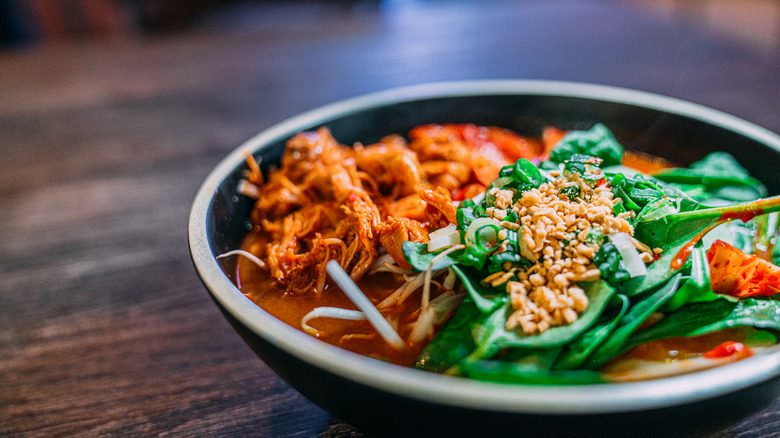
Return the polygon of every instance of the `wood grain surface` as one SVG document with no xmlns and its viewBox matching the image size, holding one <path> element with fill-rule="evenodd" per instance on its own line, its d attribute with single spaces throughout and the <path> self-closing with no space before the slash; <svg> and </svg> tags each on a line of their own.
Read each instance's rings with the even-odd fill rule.
<svg viewBox="0 0 780 438">
<path fill-rule="evenodd" d="M 759 50 L 620 1 L 487 1 L 284 2 L 239 3 L 201 18 L 193 27 L 177 33 L 103 40 L 75 40 L 0 51 L 0 436 L 234 436 L 362 437 L 362 433 L 332 417 L 289 387 L 260 361 L 229 326 L 204 290 L 189 260 L 186 232 L 190 205 L 200 183 L 221 158 L 253 134 L 292 115 L 339 99 L 398 86 L 445 80 L 511 78 L 571 80 L 621 86 L 664 94 L 715 107 L 780 133 L 780 53 Z M 716 437 L 780 436 L 780 399 Z"/>
</svg>

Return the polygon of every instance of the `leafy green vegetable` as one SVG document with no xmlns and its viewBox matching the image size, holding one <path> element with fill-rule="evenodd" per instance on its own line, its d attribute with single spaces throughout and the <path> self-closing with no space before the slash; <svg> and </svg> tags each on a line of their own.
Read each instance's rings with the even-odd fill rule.
<svg viewBox="0 0 780 438">
<path fill-rule="evenodd" d="M 666 246 L 670 242 L 677 242 L 685 239 L 690 240 L 708 228 L 727 220 L 738 218 L 746 221 L 757 215 L 763 214 L 775 211 L 780 211 L 780 195 L 756 201 L 740 204 L 667 214 L 651 218 L 646 218 L 636 224 L 634 232 L 634 236 L 642 242 L 652 247 L 657 246 L 661 247 Z"/>
<path fill-rule="evenodd" d="M 602 159 L 591 155 L 573 154 L 563 162 L 564 166 L 563 167 L 564 171 L 573 174 L 578 173 L 582 179 L 586 180 L 595 181 L 604 177 L 600 172 L 593 171 L 600 166 L 603 161 Z"/>
<path fill-rule="evenodd" d="M 525 269 L 533 265 L 530 261 L 522 257 L 519 253 L 519 249 L 516 243 L 519 237 L 518 233 L 512 230 L 506 230 L 507 234 L 506 243 L 505 243 L 507 250 L 503 252 L 497 251 L 488 256 L 486 269 L 491 274 L 500 270 L 504 270 L 505 263 L 510 263 L 512 266 Z"/>
<path fill-rule="evenodd" d="M 702 186 L 713 196 L 727 200 L 740 202 L 754 200 L 767 194 L 765 186 L 758 180 L 750 176 L 746 170 L 729 154 L 724 152 L 713 152 L 700 161 L 691 164 L 690 168 L 686 169 L 676 168 L 665 170 L 655 173 L 654 177 L 660 180 L 680 184 L 693 184 Z"/>
<path fill-rule="evenodd" d="M 678 271 L 671 268 L 672 261 L 675 257 L 677 253 L 688 241 L 680 241 L 664 247 L 664 251 L 659 258 L 647 266 L 647 272 L 645 276 L 632 277 L 618 285 L 618 291 L 629 296 L 634 296 L 641 295 L 657 288 L 664 284 Z M 690 267 L 685 264 L 679 272 L 685 272 Z"/>
<path fill-rule="evenodd" d="M 480 248 L 469 246 L 463 252 L 459 260 L 461 264 L 477 269 L 481 269 L 484 265 L 487 260 L 488 254 Z"/>
<path fill-rule="evenodd" d="M 471 200 L 467 200 L 458 208 L 456 216 L 457 220 L 458 229 L 465 230 L 480 214 L 476 207 Z M 465 206 L 467 201 L 470 206 Z"/>
<path fill-rule="evenodd" d="M 614 285 L 624 282 L 630 278 L 629 274 L 616 247 L 610 242 L 606 240 L 596 253 L 593 259 L 593 263 L 597 266 L 601 273 L 602 278 Z"/>
<path fill-rule="evenodd" d="M 710 193 L 707 191 L 705 185 L 695 184 L 677 184 L 667 183 L 668 185 L 676 188 L 687 196 L 702 204 L 712 204 L 714 198 L 716 202 L 721 202 Z"/>
<path fill-rule="evenodd" d="M 513 311 L 509 303 L 495 311 L 486 322 L 477 342 L 478 346 L 476 358 L 481 359 L 487 357 L 504 348 L 546 348 L 560 346 L 570 341 L 594 324 L 614 294 L 616 290 L 602 279 L 594 282 L 585 283 L 581 285 L 589 300 L 589 304 L 584 313 L 575 321 L 569 325 L 554 327 L 547 330 L 540 334 L 528 335 L 519 330 L 506 330 L 507 319 Z"/>
<path fill-rule="evenodd" d="M 560 370 L 573 369 L 583 364 L 587 359 L 612 333 L 629 308 L 629 300 L 627 296 L 618 294 L 616 298 L 620 303 L 611 314 L 606 315 L 602 315 L 598 322 L 587 331 L 570 343 L 566 345 L 555 363 L 554 368 Z"/>
<path fill-rule="evenodd" d="M 550 161 L 556 163 L 563 163 L 574 155 L 578 154 L 594 156 L 603 159 L 603 166 L 617 165 L 621 163 L 622 157 L 624 150 L 622 146 L 617 140 L 609 129 L 604 124 L 597 124 L 587 131 L 571 131 L 564 136 L 551 152 L 550 157 Z"/>
<path fill-rule="evenodd" d="M 604 383 L 604 378 L 600 373 L 589 370 L 555 370 L 532 363 L 522 363 L 492 360 L 479 360 L 463 363 L 459 369 L 463 375 L 476 380 L 510 383 L 543 384 L 550 385 L 579 384 L 585 384 Z"/>
<path fill-rule="evenodd" d="M 709 154 L 701 160 L 693 163 L 689 166 L 689 169 L 701 172 L 706 172 L 717 175 L 730 175 L 734 177 L 746 178 L 750 177 L 749 173 L 737 161 L 733 156 L 728 153 L 720 151 L 716 151 Z"/>
<path fill-rule="evenodd" d="M 650 202 L 662 199 L 665 195 L 663 189 L 649 179 L 640 174 L 633 176 L 627 176 L 619 172 L 610 179 L 610 185 L 615 196 L 621 199 L 629 210 L 639 211 Z"/>
<path fill-rule="evenodd" d="M 663 287 L 646 298 L 632 305 L 630 309 L 620 321 L 617 328 L 613 331 L 610 337 L 601 345 L 596 350 L 589 358 L 584 366 L 587 368 L 594 369 L 605 363 L 610 359 L 625 350 L 625 345 L 628 339 L 650 315 L 661 307 L 677 290 L 682 276 L 679 272 Z"/>
<path fill-rule="evenodd" d="M 693 336 L 699 335 L 726 328 L 745 325 L 765 329 L 780 330 L 780 301 L 750 298 L 739 300 L 732 312 L 723 319 L 711 323 L 691 331 L 688 335 Z"/>
<path fill-rule="evenodd" d="M 670 209 L 668 214 L 646 215 L 635 224 L 634 235 L 637 239 L 651 247 L 661 247 L 663 251 L 659 259 L 648 265 L 646 276 L 631 278 L 618 285 L 620 292 L 630 295 L 638 295 L 657 287 L 669 279 L 678 270 L 673 267 L 673 262 L 683 248 L 690 244 L 693 239 L 703 236 L 712 227 L 724 220 L 740 217 L 748 218 L 755 214 L 777 210 L 780 210 L 780 196 L 743 204 L 679 212 Z"/>
<path fill-rule="evenodd" d="M 676 311 L 665 316 L 662 320 L 645 330 L 634 334 L 627 343 L 627 347 L 633 346 L 654 340 L 680 336 L 696 336 L 727 328 L 739 326 L 750 326 L 761 329 L 780 330 L 780 301 L 749 298 L 735 301 L 722 297 L 712 301 L 686 304 Z"/>
<path fill-rule="evenodd" d="M 515 180 L 522 184 L 528 184 L 534 187 L 539 187 L 542 183 L 545 180 L 540 171 L 533 163 L 526 159 L 518 159 L 512 169 L 512 174 Z"/>
<path fill-rule="evenodd" d="M 721 297 L 715 300 L 701 303 L 689 303 L 666 315 L 663 319 L 644 330 L 633 334 L 625 346 L 630 347 L 654 340 L 671 337 L 686 336 L 701 327 L 707 326 L 725 318 L 735 309 L 738 302 Z"/>
<path fill-rule="evenodd" d="M 664 312 L 671 312 L 678 309 L 684 304 L 690 302 L 710 301 L 719 298 L 716 294 L 712 292 L 709 278 L 708 263 L 706 252 L 701 245 L 697 245 L 693 249 L 690 257 L 691 265 L 689 276 L 675 294 L 660 310 Z"/>
<path fill-rule="evenodd" d="M 488 286 L 484 286 L 479 279 L 480 277 L 479 272 L 472 268 L 455 264 L 451 267 L 462 281 L 465 288 L 478 310 L 483 313 L 490 313 L 496 308 L 506 303 L 508 299 L 507 294 L 502 290 Z"/>
<path fill-rule="evenodd" d="M 780 232 L 780 214 L 776 213 L 770 213 L 770 214 L 759 216 L 753 221 L 756 235 L 755 240 L 755 246 L 758 253 L 765 256 L 772 257 L 773 250 L 777 253 L 778 247 L 776 244 L 777 237 Z"/>
</svg>

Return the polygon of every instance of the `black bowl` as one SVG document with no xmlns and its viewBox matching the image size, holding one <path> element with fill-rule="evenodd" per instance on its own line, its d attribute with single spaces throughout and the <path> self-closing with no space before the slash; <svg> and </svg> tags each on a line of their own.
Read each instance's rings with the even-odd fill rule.
<svg viewBox="0 0 780 438">
<path fill-rule="evenodd" d="M 505 127 L 525 135 L 540 136 L 541 126 L 550 125 L 565 129 L 582 129 L 604 122 L 627 149 L 647 152 L 686 165 L 714 150 L 729 151 L 774 194 L 780 192 L 776 170 L 780 165 L 780 137 L 751 123 L 702 106 L 653 94 L 597 85 L 540 81 L 478 81 L 422 85 L 386 91 L 343 101 L 301 114 L 267 129 L 243 144 L 218 165 L 200 188 L 191 211 L 189 230 L 190 253 L 199 275 L 223 314 L 257 355 L 294 388 L 332 414 L 366 432 L 377 436 L 469 436 L 519 434 L 534 436 L 657 435 L 707 435 L 772 402 L 780 392 L 780 349 L 718 368 L 675 377 L 632 383 L 560 386 L 514 385 L 479 382 L 400 367 L 348 352 L 315 339 L 279 321 L 248 300 L 232 283 L 233 261 L 214 257 L 237 247 L 246 233 L 252 202 L 235 191 L 245 165 L 245 151 L 262 158 L 264 170 L 281 158 L 286 140 L 298 132 L 325 126 L 344 144 L 375 142 L 388 133 L 406 134 L 413 126 L 429 123 L 470 123 Z"/>
</svg>

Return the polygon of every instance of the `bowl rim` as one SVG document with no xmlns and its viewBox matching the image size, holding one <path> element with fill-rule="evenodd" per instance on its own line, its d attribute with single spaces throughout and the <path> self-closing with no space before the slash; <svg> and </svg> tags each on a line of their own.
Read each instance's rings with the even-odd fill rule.
<svg viewBox="0 0 780 438">
<path fill-rule="evenodd" d="M 190 255 L 198 274 L 211 295 L 231 316 L 265 341 L 312 366 L 371 388 L 420 401 L 457 407 L 499 412 L 560 415 L 621 413 L 662 408 L 700 401 L 735 392 L 780 376 L 780 347 L 769 354 L 758 355 L 728 365 L 684 375 L 640 382 L 553 386 L 483 382 L 447 376 L 399 366 L 355 354 L 316 339 L 278 320 L 257 306 L 241 293 L 222 270 L 211 251 L 207 231 L 208 213 L 222 180 L 245 162 L 245 152 L 255 153 L 264 146 L 283 140 L 303 129 L 318 125 L 323 121 L 390 104 L 445 97 L 462 97 L 488 95 L 531 95 L 568 97 L 627 104 L 685 116 L 725 128 L 780 151 L 780 136 L 755 124 L 717 110 L 691 102 L 647 92 L 611 86 L 576 82 L 536 80 L 475 80 L 431 83 L 390 89 L 346 99 L 310 110 L 275 124 L 250 138 L 224 158 L 211 172 L 198 190 L 190 212 L 188 234 Z"/>
</svg>

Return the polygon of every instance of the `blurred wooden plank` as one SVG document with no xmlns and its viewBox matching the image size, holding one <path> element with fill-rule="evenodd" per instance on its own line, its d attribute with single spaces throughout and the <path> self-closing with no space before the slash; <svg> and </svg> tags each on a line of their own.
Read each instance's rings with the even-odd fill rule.
<svg viewBox="0 0 780 438">
<path fill-rule="evenodd" d="M 258 3 L 216 16 L 184 34 L 106 42 L 83 41 L 0 54 L 0 264 L 0 435 L 149 435 L 362 436 L 295 393 L 258 360 L 224 321 L 196 276 L 187 255 L 186 225 L 190 204 L 201 181 L 221 158 L 251 135 L 289 116 L 332 101 L 391 87 L 432 81 L 483 78 L 521 78 L 589 81 L 653 91 L 707 104 L 780 132 L 780 70 L 777 59 L 763 58 L 725 40 L 718 40 L 609 1 L 515 2 L 496 0 L 485 2 L 387 2 L 380 7 L 338 8 L 310 2 Z M 757 436 L 780 429 L 779 402 L 717 436 Z"/>
</svg>

